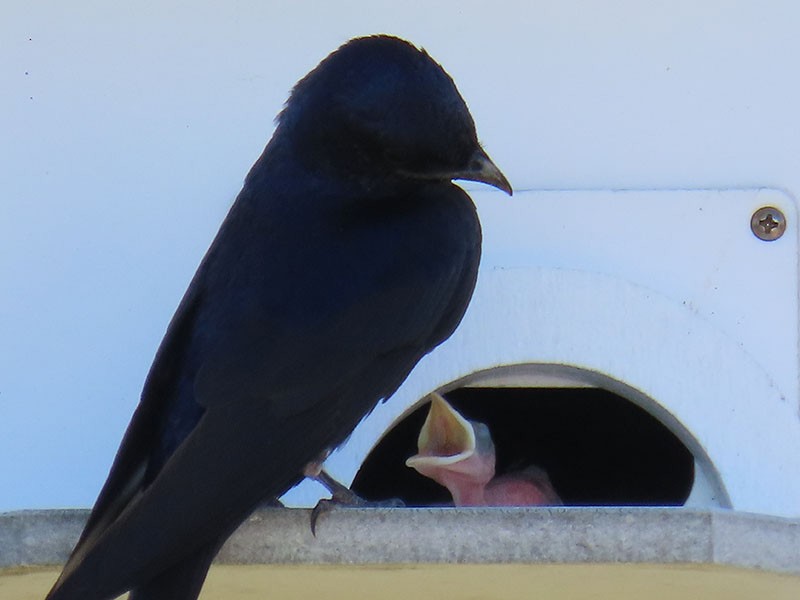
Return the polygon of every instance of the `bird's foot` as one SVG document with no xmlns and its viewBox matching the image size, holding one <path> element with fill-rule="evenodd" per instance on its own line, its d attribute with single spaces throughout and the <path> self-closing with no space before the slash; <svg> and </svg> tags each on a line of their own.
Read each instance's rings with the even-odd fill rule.
<svg viewBox="0 0 800 600">
<path fill-rule="evenodd" d="M 267 500 L 263 501 L 259 506 L 259 508 L 285 508 L 285 505 L 277 498 Z"/>
<path fill-rule="evenodd" d="M 310 517 L 310 528 L 312 533 L 316 538 L 316 526 L 320 516 L 338 508 L 344 507 L 369 508 L 400 508 L 405 506 L 404 502 L 398 498 L 378 501 L 371 501 L 361 498 L 349 490 L 352 497 L 359 499 L 353 503 L 336 501 L 336 499 L 321 499 L 312 510 Z"/>
<path fill-rule="evenodd" d="M 322 469 L 313 478 L 328 489 L 332 495 L 331 499 L 321 499 L 312 510 L 310 518 L 310 526 L 312 535 L 316 536 L 316 524 L 321 515 L 340 507 L 375 508 L 390 508 L 405 507 L 404 502 L 398 498 L 376 501 L 372 501 L 362 498 L 345 486 L 337 481 Z"/>
</svg>

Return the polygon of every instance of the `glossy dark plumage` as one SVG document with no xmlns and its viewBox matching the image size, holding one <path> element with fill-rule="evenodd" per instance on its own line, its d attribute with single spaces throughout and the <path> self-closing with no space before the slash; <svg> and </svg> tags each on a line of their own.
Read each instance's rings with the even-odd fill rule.
<svg viewBox="0 0 800 600">
<path fill-rule="evenodd" d="M 363 416 L 394 392 L 421 357 L 448 337 L 460 322 L 474 287 L 480 251 L 480 226 L 470 198 L 450 180 L 460 178 L 483 181 L 510 192 L 508 182 L 480 149 L 470 114 L 448 75 L 424 53 L 396 37 L 375 36 L 351 41 L 330 56 L 295 86 L 273 137 L 253 168 L 176 312 L 152 366 L 138 405 L 82 537 L 47 600 L 106 600 L 132 588 L 134 600 L 191 600 L 198 594 L 210 562 L 222 543 L 258 503 L 282 494 L 301 479 L 304 466 L 344 440 Z"/>
</svg>

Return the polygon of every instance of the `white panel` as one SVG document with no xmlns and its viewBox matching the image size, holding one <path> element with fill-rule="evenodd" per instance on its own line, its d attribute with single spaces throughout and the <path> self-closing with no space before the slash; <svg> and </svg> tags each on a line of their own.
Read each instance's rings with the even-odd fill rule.
<svg viewBox="0 0 800 600">
<path fill-rule="evenodd" d="M 524 192 L 507 201 L 498 194 L 472 193 L 478 202 L 485 233 L 484 270 L 530 267 L 566 268 L 604 274 L 655 290 L 708 320 L 753 356 L 795 402 L 798 398 L 798 240 L 797 213 L 793 200 L 777 190 L 753 190 L 560 192 Z M 754 236 L 749 226 L 752 213 L 761 206 L 774 206 L 782 210 L 790 223 L 786 234 L 775 242 L 764 242 Z M 581 311 L 581 299 L 575 298 L 575 312 Z"/>
<path fill-rule="evenodd" d="M 221 2 L 166 0 L 146 4 L 79 1 L 5 0 L 0 25 L 0 283 L 0 509 L 91 505 L 106 475 L 161 337 L 194 271 L 249 168 L 262 149 L 291 86 L 330 51 L 350 37 L 381 31 L 401 35 L 425 47 L 453 76 L 470 107 L 482 142 L 517 189 L 686 188 L 771 186 L 800 194 L 800 78 L 795 76 L 800 48 L 800 5 L 790 0 L 722 2 L 678 0 L 660 4 L 630 0 L 495 3 L 469 1 L 413 2 L 347 0 L 333 3 Z M 532 199 L 550 212 L 528 212 L 522 193 L 511 200 L 481 196 L 490 259 L 501 222 L 510 226 L 509 244 L 535 222 L 539 247 L 526 246 L 532 260 L 557 259 L 592 272 L 613 264 L 610 246 L 600 255 L 592 238 L 554 245 L 562 230 L 577 226 L 557 194 L 536 193 Z M 771 282 L 762 269 L 746 278 L 745 296 L 769 294 L 792 311 L 797 297 Z M 641 237 L 693 244 L 708 234 L 705 225 L 676 231 L 654 220 Z M 716 312 L 711 287 L 698 308 L 749 346 L 754 330 L 736 326 L 737 314 Z M 769 369 L 796 359 L 781 339 L 757 359 Z M 764 315 L 764 341 L 786 327 L 773 311 Z M 623 213 L 615 228 L 621 244 L 637 234 Z M 718 261 L 728 261 L 726 246 L 718 245 Z M 774 246 L 761 245 L 770 266 Z M 599 207 L 578 218 L 592 220 Z M 661 271 L 655 285 L 669 277 Z"/>
<path fill-rule="evenodd" d="M 797 386 L 797 219 L 793 203 L 782 193 L 767 190 L 709 191 L 546 192 L 521 194 L 511 202 L 494 193 L 476 195 L 484 220 L 486 250 L 475 298 L 457 333 L 421 363 L 397 394 L 362 423 L 346 445 L 329 460 L 330 469 L 347 482 L 382 433 L 426 393 L 476 373 L 505 365 L 526 364 L 562 365 L 585 372 L 584 383 L 604 386 L 643 405 L 682 438 L 705 470 L 716 471 L 735 509 L 787 516 L 800 515 L 800 425 Z M 784 210 L 789 226 L 783 238 L 774 242 L 759 241 L 750 230 L 750 213 L 766 203 Z M 289 502 L 304 502 L 317 491 L 308 485 L 287 496 Z"/>
</svg>

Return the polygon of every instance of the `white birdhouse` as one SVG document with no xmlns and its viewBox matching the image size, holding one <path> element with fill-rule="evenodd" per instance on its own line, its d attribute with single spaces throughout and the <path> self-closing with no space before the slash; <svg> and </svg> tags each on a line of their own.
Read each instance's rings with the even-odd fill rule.
<svg viewBox="0 0 800 600">
<path fill-rule="evenodd" d="M 798 383 L 798 221 L 794 200 L 771 188 L 738 190 L 592 191 L 517 192 L 511 200 L 495 192 L 473 191 L 484 227 L 484 254 L 474 299 L 457 333 L 420 363 L 397 393 L 362 422 L 345 445 L 327 460 L 330 472 L 366 495 L 397 495 L 412 504 L 441 501 L 429 487 L 420 489 L 404 461 L 412 452 L 426 408 L 420 406 L 428 393 L 438 390 L 470 418 L 488 423 L 498 447 L 498 468 L 536 464 L 546 469 L 566 505 L 679 505 L 717 507 L 789 517 L 800 517 L 800 425 Z M 325 492 L 309 481 L 283 497 L 288 504 L 312 504 Z"/>
</svg>

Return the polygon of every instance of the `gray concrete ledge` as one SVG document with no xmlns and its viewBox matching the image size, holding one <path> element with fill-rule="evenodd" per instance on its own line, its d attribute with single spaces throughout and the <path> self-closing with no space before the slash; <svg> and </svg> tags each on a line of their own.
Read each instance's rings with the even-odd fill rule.
<svg viewBox="0 0 800 600">
<path fill-rule="evenodd" d="M 800 574 L 800 521 L 727 511 L 651 508 L 499 508 L 337 509 L 319 517 L 316 539 L 310 534 L 308 509 L 260 509 L 249 518 L 223 547 L 216 561 L 223 564 L 296 563 L 333 564 L 428 563 L 700 563 L 752 568 L 782 573 Z M 48 565 L 64 563 L 88 516 L 87 510 L 50 510 L 46 511 L 24 511 L 0 514 L 0 568 L 27 565 Z"/>
</svg>

